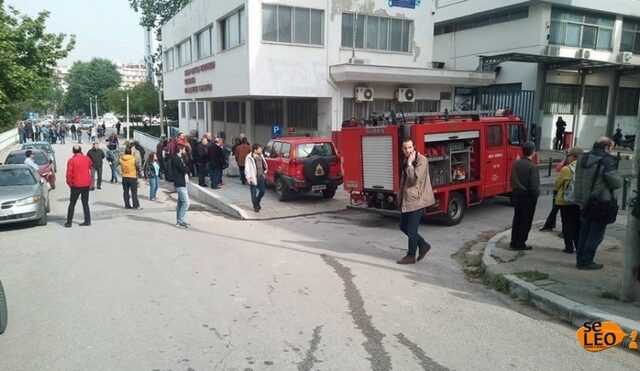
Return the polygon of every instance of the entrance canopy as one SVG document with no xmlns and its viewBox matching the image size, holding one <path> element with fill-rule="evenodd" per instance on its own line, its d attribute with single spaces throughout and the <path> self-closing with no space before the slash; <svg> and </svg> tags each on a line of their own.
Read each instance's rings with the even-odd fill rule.
<svg viewBox="0 0 640 371">
<path fill-rule="evenodd" d="M 620 70 L 622 75 L 640 73 L 640 65 L 623 64 L 591 59 L 577 58 L 520 53 L 506 53 L 502 54 L 489 56 L 480 56 L 481 69 L 484 71 L 493 69 L 497 64 L 504 62 L 513 62 L 534 63 L 543 65 L 549 70 L 561 69 L 566 70 L 590 70 L 593 72 L 599 72 L 607 70 Z"/>
</svg>

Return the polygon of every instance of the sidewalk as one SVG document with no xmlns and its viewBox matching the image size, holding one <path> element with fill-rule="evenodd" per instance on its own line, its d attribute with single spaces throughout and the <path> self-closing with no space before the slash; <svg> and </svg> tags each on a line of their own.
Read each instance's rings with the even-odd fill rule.
<svg viewBox="0 0 640 371">
<path fill-rule="evenodd" d="M 333 199 L 327 200 L 322 198 L 319 193 L 305 193 L 294 195 L 290 201 L 284 202 L 278 201 L 273 187 L 267 187 L 264 197 L 261 202 L 262 208 L 259 213 L 254 212 L 251 201 L 249 185 L 242 185 L 239 177 L 223 176 L 224 185 L 219 189 L 214 189 L 198 186 L 198 177 L 193 177 L 188 185 L 189 194 L 201 202 L 211 206 L 234 218 L 246 220 L 265 220 L 319 214 L 344 210 L 349 202 L 349 195 L 340 186 Z M 205 181 L 209 184 L 209 178 Z"/>
<path fill-rule="evenodd" d="M 528 242 L 534 249 L 528 251 L 519 252 L 509 250 L 510 230 L 497 234 L 487 244 L 482 257 L 482 264 L 485 269 L 485 274 L 509 293 L 534 304 L 540 309 L 574 325 L 581 326 L 585 321 L 601 319 L 615 321 L 627 332 L 640 330 L 640 285 L 638 285 L 638 300 L 631 303 L 622 303 L 618 299 L 625 244 L 626 222 L 626 215 L 618 217 L 618 222 L 608 227 L 605 239 L 598 249 L 596 256 L 596 262 L 604 264 L 604 269 L 597 271 L 583 271 L 575 268 L 575 253 L 571 255 L 562 252 L 564 245 L 563 240 L 557 236 L 561 229 L 559 217 L 556 229 L 552 232 L 539 232 L 542 222 L 534 224 Z"/>
</svg>

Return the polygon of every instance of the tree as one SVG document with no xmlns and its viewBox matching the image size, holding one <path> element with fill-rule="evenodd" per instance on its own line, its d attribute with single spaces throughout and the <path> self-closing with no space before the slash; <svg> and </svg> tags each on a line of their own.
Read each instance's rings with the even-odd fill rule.
<svg viewBox="0 0 640 371">
<path fill-rule="evenodd" d="M 79 61 L 75 62 L 69 71 L 67 77 L 68 90 L 65 96 L 64 106 L 67 112 L 79 112 L 88 113 L 95 108 L 95 100 L 97 97 L 99 112 L 107 112 L 109 108 L 106 98 L 106 93 L 110 90 L 119 86 L 121 82 L 122 77 L 116 66 L 109 60 L 99 58 L 95 58 L 88 62 L 83 62 Z M 89 108 L 90 98 L 94 108 Z"/>
<path fill-rule="evenodd" d="M 51 78 L 45 81 L 45 83 L 36 87 L 33 96 L 28 105 L 30 111 L 45 113 L 50 113 L 57 117 L 61 113 L 65 113 L 63 109 L 64 97 L 65 92 L 62 86 L 62 82 L 58 75 L 54 74 Z"/>
<path fill-rule="evenodd" d="M 46 33 L 45 24 L 50 12 L 43 11 L 34 18 L 23 15 L 13 7 L 9 6 L 5 7 L 4 0 L 0 0 L 0 126 L 8 127 L 17 119 L 26 115 L 26 110 L 31 105 L 30 100 L 34 99 L 37 91 L 42 87 L 48 86 L 52 83 L 56 65 L 58 60 L 65 58 L 75 45 L 75 36 L 71 35 L 68 40 L 65 34 Z"/>
</svg>

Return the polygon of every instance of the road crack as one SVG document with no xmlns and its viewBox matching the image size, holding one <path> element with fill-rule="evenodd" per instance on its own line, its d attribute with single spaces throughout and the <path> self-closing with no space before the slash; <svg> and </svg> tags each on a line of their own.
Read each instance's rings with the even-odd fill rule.
<svg viewBox="0 0 640 371">
<path fill-rule="evenodd" d="M 315 352 L 316 352 L 321 339 L 320 333 L 323 326 L 318 326 L 314 329 L 312 339 L 310 343 L 310 347 L 307 352 L 305 358 L 302 362 L 297 365 L 298 371 L 310 371 L 315 363 L 321 362 L 315 357 Z"/>
</svg>

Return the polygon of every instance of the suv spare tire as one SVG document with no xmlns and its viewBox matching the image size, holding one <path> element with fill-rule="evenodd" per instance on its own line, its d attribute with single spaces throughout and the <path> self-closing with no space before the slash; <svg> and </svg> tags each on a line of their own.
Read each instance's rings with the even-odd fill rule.
<svg viewBox="0 0 640 371">
<path fill-rule="evenodd" d="M 325 158 L 318 156 L 313 156 L 308 159 L 304 165 L 304 172 L 305 176 L 309 182 L 314 183 L 322 183 L 328 179 L 330 166 L 328 162 Z"/>
</svg>

